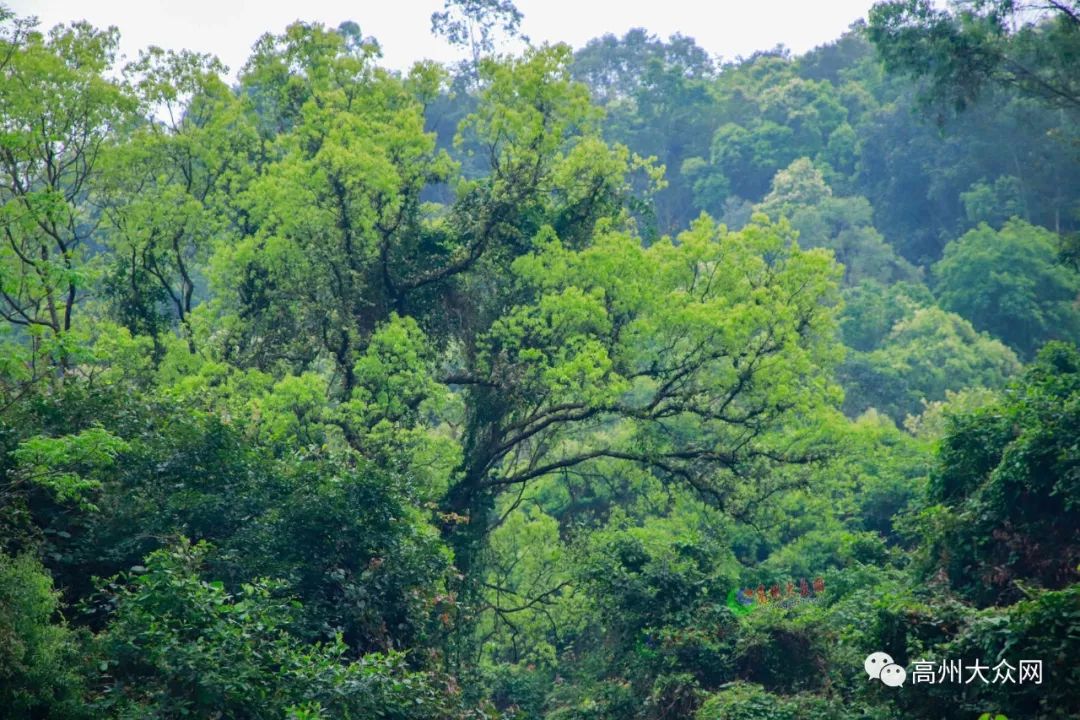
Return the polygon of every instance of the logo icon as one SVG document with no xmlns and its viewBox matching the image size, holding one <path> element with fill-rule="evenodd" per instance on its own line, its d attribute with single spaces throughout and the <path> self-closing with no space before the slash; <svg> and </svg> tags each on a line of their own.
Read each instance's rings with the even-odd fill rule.
<svg viewBox="0 0 1080 720">
<path fill-rule="evenodd" d="M 778 582 L 767 589 L 764 584 L 759 584 L 756 590 L 752 587 L 733 589 L 727 594 L 727 606 L 736 616 L 744 616 L 759 607 L 772 604 L 787 608 L 791 608 L 798 604 L 819 601 L 825 592 L 824 580 L 819 577 L 814 579 L 812 584 L 805 579 L 801 579 L 797 585 L 792 581 L 786 582 L 786 589 Z"/>
<path fill-rule="evenodd" d="M 745 594 L 743 590 L 733 590 L 728 593 L 727 600 L 727 607 L 731 609 L 737 616 L 742 616 L 751 612 L 753 608 L 754 599 L 752 595 Z"/>
<path fill-rule="evenodd" d="M 882 668 L 879 679 L 886 685 L 893 687 L 902 686 L 906 679 L 906 672 L 905 668 L 896 664 L 891 664 Z"/>
<path fill-rule="evenodd" d="M 887 686 L 894 687 L 902 686 L 906 680 L 907 674 L 905 668 L 895 663 L 892 657 L 886 653 L 878 651 L 870 654 L 864 661 L 864 668 L 870 679 L 877 679 Z"/>
</svg>

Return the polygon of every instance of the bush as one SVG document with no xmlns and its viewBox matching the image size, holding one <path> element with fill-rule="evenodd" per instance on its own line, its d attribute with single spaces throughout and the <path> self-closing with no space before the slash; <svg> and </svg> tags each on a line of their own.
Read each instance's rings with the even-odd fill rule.
<svg viewBox="0 0 1080 720">
<path fill-rule="evenodd" d="M 101 670 L 92 706 L 99 716 L 172 718 L 205 717 L 284 718 L 288 712 L 298 717 L 355 719 L 377 717 L 403 720 L 451 717 L 452 697 L 437 689 L 432 676 L 407 670 L 402 654 L 371 654 L 350 662 L 341 638 L 326 644 L 306 644 L 289 633 L 299 607 L 280 595 L 280 585 L 264 581 L 244 585 L 235 595 L 227 592 L 222 583 L 201 581 L 197 572 L 208 548 L 183 542 L 177 548 L 154 552 L 128 585 L 115 590 L 116 617 L 97 642 Z"/>
<path fill-rule="evenodd" d="M 77 708 L 80 685 L 79 677 L 74 671 L 76 655 L 74 643 L 65 625 L 52 622 L 58 608 L 58 594 L 52 589 L 52 580 L 38 562 L 28 555 L 12 558 L 0 552 L 0 708 L 15 718 L 74 718 L 83 716 Z"/>
</svg>

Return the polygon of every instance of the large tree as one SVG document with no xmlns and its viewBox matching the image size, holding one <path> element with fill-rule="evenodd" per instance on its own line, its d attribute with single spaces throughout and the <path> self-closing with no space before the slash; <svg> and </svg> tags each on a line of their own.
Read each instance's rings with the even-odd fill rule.
<svg viewBox="0 0 1080 720">
<path fill-rule="evenodd" d="M 461 446 L 461 461 L 451 475 L 442 505 L 461 569 L 468 569 L 489 527 L 495 496 L 543 476 L 604 458 L 645 467 L 695 487 L 720 504 L 733 489 L 732 477 L 751 478 L 773 462 L 804 461 L 814 456 L 794 431 L 797 419 L 829 400 L 836 271 L 825 253 L 799 251 L 788 228 L 761 220 L 733 235 L 702 219 L 675 241 L 663 239 L 645 248 L 627 209 L 629 170 L 642 162 L 601 139 L 585 87 L 570 81 L 568 48 L 543 48 L 507 62 L 482 61 L 480 107 L 461 124 L 460 136 L 485 152 L 488 174 L 466 182 L 423 130 L 422 106 L 403 83 L 328 41 L 318 62 L 330 70 L 302 75 L 307 100 L 296 110 L 294 127 L 277 138 L 280 156 L 241 199 L 253 229 L 215 258 L 223 352 L 238 362 L 281 371 L 330 367 L 338 410 L 331 419 L 358 449 L 371 426 L 358 408 L 380 394 L 365 381 L 363 357 L 379 354 L 389 364 L 413 361 L 456 390 L 463 409 L 445 419 Z M 424 205 L 420 193 L 434 182 L 453 182 L 457 198 L 448 206 Z M 413 322 L 435 345 L 424 352 L 424 338 L 406 331 L 382 351 L 371 344 L 388 329 Z M 399 400 L 417 407 L 425 393 L 405 392 Z"/>
</svg>

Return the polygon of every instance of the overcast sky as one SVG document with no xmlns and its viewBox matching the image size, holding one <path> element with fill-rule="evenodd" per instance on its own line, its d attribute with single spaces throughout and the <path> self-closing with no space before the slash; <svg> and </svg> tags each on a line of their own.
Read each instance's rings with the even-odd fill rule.
<svg viewBox="0 0 1080 720">
<path fill-rule="evenodd" d="M 173 49 L 186 48 L 215 54 L 235 72 L 243 64 L 254 41 L 265 31 L 279 32 L 293 20 L 318 21 L 334 26 L 345 20 L 356 20 L 365 35 L 374 36 L 382 46 L 385 65 L 405 69 L 416 59 L 456 60 L 460 55 L 430 33 L 430 14 L 442 8 L 443 0 L 0 0 L 20 15 L 37 15 L 44 27 L 83 18 L 98 26 L 116 25 L 122 33 L 121 52 L 133 59 L 139 49 L 151 44 Z M 837 38 L 854 20 L 864 17 L 873 0 L 759 0 L 755 2 L 744 0 L 516 0 L 524 15 L 523 32 L 534 41 L 563 41 L 577 47 L 607 32 L 621 35 L 632 27 L 644 27 L 663 38 L 677 32 L 695 38 L 710 54 L 727 59 L 783 44 L 797 53 Z"/>
</svg>

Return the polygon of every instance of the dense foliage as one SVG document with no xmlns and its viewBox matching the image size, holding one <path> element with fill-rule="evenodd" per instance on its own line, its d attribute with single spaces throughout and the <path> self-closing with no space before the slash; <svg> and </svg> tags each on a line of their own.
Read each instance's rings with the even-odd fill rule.
<svg viewBox="0 0 1080 720">
<path fill-rule="evenodd" d="M 687 37 L 657 38 L 640 29 L 580 48 L 529 45 L 510 0 L 448 0 L 431 28 L 465 53 L 461 64 L 390 71 L 358 24 L 296 24 L 260 39 L 232 85 L 214 57 L 150 48 L 126 65 L 117 61 L 118 31 L 78 23 L 46 31 L 0 7 L 0 717 L 19 718 L 430 718 L 671 719 L 1073 717 L 1080 709 L 1080 361 L 1078 32 L 1076 3 L 1053 3 L 1047 12 L 982 0 L 943 11 L 917 0 L 882 3 L 838 40 L 796 58 L 782 48 L 719 64 Z M 1042 659 L 1044 683 L 885 686 L 864 676 L 864 656 L 886 650 L 899 662 Z M 735 600 L 745 589 L 760 600 L 750 611 Z"/>
</svg>

